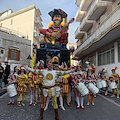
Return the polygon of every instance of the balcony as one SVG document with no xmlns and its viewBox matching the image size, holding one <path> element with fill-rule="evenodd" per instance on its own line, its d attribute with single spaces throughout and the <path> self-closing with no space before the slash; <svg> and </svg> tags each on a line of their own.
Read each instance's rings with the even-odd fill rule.
<svg viewBox="0 0 120 120">
<path fill-rule="evenodd" d="M 112 2 L 116 0 L 101 0 L 104 1 L 108 1 Z"/>
<path fill-rule="evenodd" d="M 103 15 L 107 7 L 107 2 L 106 1 L 96 0 L 95 0 L 91 6 L 88 12 L 88 20 L 98 20 L 99 19 L 101 15 Z"/>
<path fill-rule="evenodd" d="M 80 7 L 82 11 L 87 11 L 89 7 L 93 0 L 82 0 L 80 6 Z"/>
<path fill-rule="evenodd" d="M 36 17 L 35 20 L 35 24 L 40 27 L 43 27 L 42 22 L 41 24 L 42 20 L 40 17 Z"/>
<path fill-rule="evenodd" d="M 75 4 L 79 7 L 82 0 L 76 0 L 76 3 Z"/>
<path fill-rule="evenodd" d="M 75 17 L 75 21 L 80 22 L 81 22 L 85 15 L 85 12 L 84 11 L 80 11 L 80 9 L 78 9 Z"/>
<path fill-rule="evenodd" d="M 35 30 L 34 31 L 34 37 L 37 39 L 39 39 L 39 32 Z"/>
<path fill-rule="evenodd" d="M 75 32 L 75 39 L 82 39 L 85 34 L 85 32 L 80 31 L 80 27 L 78 27 Z"/>
<path fill-rule="evenodd" d="M 92 27 L 93 23 L 93 21 L 87 19 L 87 16 L 86 16 L 81 23 L 81 26 L 80 31 L 82 31 L 86 32 Z"/>
<path fill-rule="evenodd" d="M 119 31 L 120 31 L 120 5 L 115 9 L 115 10 L 106 17 L 94 31 L 93 33 L 89 35 L 76 51 L 74 52 L 75 56 L 75 57 L 79 56 L 79 58 L 83 57 L 100 48 L 103 46 L 105 46 L 107 44 L 120 37 Z"/>
</svg>

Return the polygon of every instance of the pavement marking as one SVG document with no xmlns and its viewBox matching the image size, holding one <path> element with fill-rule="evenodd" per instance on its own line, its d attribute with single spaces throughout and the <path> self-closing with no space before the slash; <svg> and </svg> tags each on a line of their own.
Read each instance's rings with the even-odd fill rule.
<svg viewBox="0 0 120 120">
<path fill-rule="evenodd" d="M 99 96 L 110 102 L 119 107 L 120 107 L 120 104 L 116 103 L 115 101 L 105 97 L 105 96 L 98 94 Z"/>
</svg>

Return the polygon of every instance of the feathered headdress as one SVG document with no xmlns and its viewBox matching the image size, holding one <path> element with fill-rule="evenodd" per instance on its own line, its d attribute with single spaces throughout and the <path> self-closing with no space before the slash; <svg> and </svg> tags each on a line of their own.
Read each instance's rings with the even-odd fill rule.
<svg viewBox="0 0 120 120">
<path fill-rule="evenodd" d="M 113 70 L 112 68 L 112 72 L 114 70 L 115 71 L 119 68 L 116 66 Z"/>
<path fill-rule="evenodd" d="M 106 73 L 107 71 L 107 67 L 102 71 Z"/>
<path fill-rule="evenodd" d="M 82 66 L 80 65 L 81 63 L 81 59 L 80 61 L 79 59 L 77 67 L 78 66 Z"/>
</svg>

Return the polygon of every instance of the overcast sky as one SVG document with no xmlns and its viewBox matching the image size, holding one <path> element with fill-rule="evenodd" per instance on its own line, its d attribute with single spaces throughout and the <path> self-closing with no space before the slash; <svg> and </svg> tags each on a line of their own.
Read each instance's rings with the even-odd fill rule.
<svg viewBox="0 0 120 120">
<path fill-rule="evenodd" d="M 76 0 L 0 0 L 0 13 L 6 10 L 11 9 L 15 12 L 19 10 L 29 6 L 33 4 L 37 5 L 36 6 L 36 8 L 40 9 L 40 10 L 42 14 L 41 19 L 42 17 L 43 22 L 42 22 L 45 29 L 48 28 L 48 24 L 51 22 L 51 18 L 48 14 L 48 12 L 56 8 L 56 9 L 60 9 L 59 8 L 66 12 L 68 15 L 68 21 L 72 18 L 74 18 L 78 8 L 77 5 L 75 5 Z M 71 43 L 76 42 L 76 39 L 74 37 L 74 33 L 79 24 L 78 22 L 72 22 L 74 23 L 70 24 L 69 31 L 69 42 Z"/>
</svg>

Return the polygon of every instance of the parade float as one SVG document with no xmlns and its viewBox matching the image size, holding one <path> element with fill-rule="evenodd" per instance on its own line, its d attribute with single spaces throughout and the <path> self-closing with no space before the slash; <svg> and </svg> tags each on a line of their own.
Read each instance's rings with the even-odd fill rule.
<svg viewBox="0 0 120 120">
<path fill-rule="evenodd" d="M 51 17 L 53 22 L 48 24 L 48 29 L 40 29 L 40 34 L 44 35 L 43 36 L 40 40 L 40 48 L 38 49 L 36 49 L 36 55 L 35 53 L 36 59 L 36 63 L 37 63 L 41 60 L 43 60 L 45 64 L 44 68 L 45 66 L 46 68 L 48 61 L 52 61 L 54 63 L 52 64 L 57 64 L 61 65 L 63 61 L 64 62 L 66 63 L 69 68 L 70 64 L 70 50 L 67 49 L 66 45 L 68 42 L 68 30 L 69 24 L 73 22 L 74 20 L 74 18 L 72 18 L 68 23 L 67 20 L 67 15 L 63 10 L 59 9 L 55 9 L 53 10 L 48 13 Z M 63 24 L 63 20 L 64 18 L 64 22 Z"/>
</svg>

